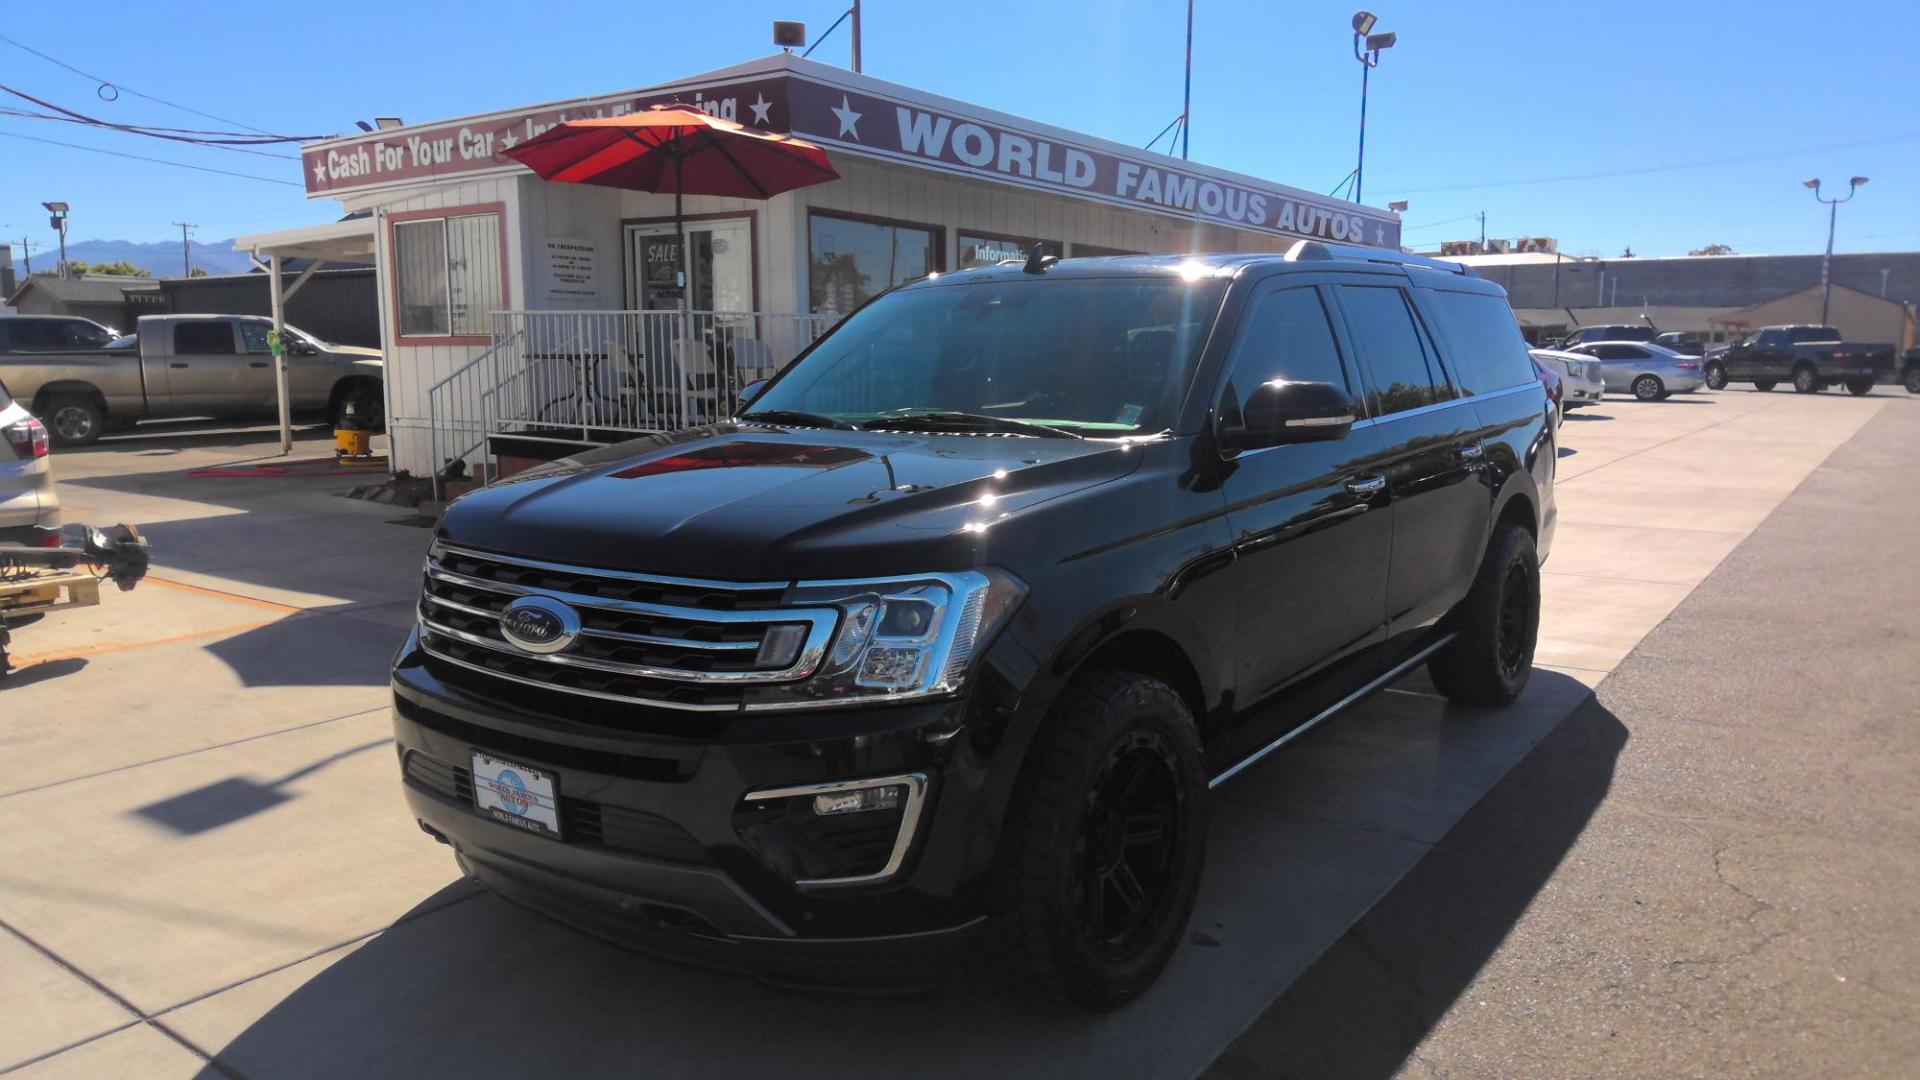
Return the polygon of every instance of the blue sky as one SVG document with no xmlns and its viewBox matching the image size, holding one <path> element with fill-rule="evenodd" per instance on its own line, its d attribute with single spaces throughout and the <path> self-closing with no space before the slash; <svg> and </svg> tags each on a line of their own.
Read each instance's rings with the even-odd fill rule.
<svg viewBox="0 0 1920 1080">
<path fill-rule="evenodd" d="M 1555 235 L 1571 253 L 1669 255 L 1717 241 L 1745 252 L 1816 252 L 1825 242 L 1825 215 L 1799 181 L 1873 178 L 1840 216 L 1840 251 L 1919 249 L 1920 90 L 1911 65 L 1920 4 L 1888 0 L 1835 7 L 1777 1 L 1559 4 L 1502 0 L 1366 0 L 1399 40 L 1373 75 L 1368 124 L 1367 203 L 1408 198 L 1406 241 L 1418 247 L 1477 235 L 1481 210 L 1490 236 Z M 10 5 L 1 34 L 133 90 L 255 127 L 291 134 L 338 133 L 378 114 L 422 121 L 648 84 L 770 53 L 771 19 L 803 19 L 817 35 L 838 15 L 840 0 L 738 0 L 720 4 L 335 1 L 329 4 L 172 2 L 154 5 L 68 0 L 61 4 Z M 978 0 L 963 4 L 866 0 L 867 73 L 1115 140 L 1142 144 L 1179 112 L 1185 5 L 1178 0 L 1078 3 Z M 1192 133 L 1194 159 L 1315 190 L 1330 191 L 1353 166 L 1360 76 L 1347 25 L 1357 1 L 1198 0 Z M 197 148 L 0 114 L 0 235 L 52 243 L 39 202 L 59 197 L 74 205 L 72 239 L 177 240 L 171 221 L 198 222 L 201 240 L 332 219 L 337 204 L 306 201 L 300 188 L 134 161 L 14 138 L 32 136 L 298 183 L 295 161 Z M 226 125 L 126 94 L 108 103 L 90 81 L 0 41 L 0 83 L 111 120 L 194 128 Z M 844 25 L 813 58 L 846 63 Z"/>
</svg>

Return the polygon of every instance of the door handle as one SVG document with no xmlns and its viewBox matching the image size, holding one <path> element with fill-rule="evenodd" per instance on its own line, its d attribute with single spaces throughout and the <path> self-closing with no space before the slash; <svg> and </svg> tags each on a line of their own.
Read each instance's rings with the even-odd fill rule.
<svg viewBox="0 0 1920 1080">
<path fill-rule="evenodd" d="M 249 367 L 254 368 L 266 368 L 271 366 L 269 362 L 261 361 L 249 361 Z"/>
<path fill-rule="evenodd" d="M 1481 460 L 1484 456 L 1484 446 L 1476 442 L 1459 447 L 1457 452 L 1459 457 L 1463 460 L 1471 462 Z"/>
<path fill-rule="evenodd" d="M 1347 482 L 1346 487 L 1351 494 L 1368 499 L 1378 495 L 1386 489 L 1386 481 L 1384 477 L 1375 475 L 1355 478 Z"/>
<path fill-rule="evenodd" d="M 171 362 L 168 367 L 175 369 L 185 369 L 191 366 L 187 363 L 183 362 Z"/>
</svg>

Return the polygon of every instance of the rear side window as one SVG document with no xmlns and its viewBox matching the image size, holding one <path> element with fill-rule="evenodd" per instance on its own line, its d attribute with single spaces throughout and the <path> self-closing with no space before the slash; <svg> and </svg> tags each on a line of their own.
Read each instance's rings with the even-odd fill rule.
<svg viewBox="0 0 1920 1080">
<path fill-rule="evenodd" d="M 234 354 L 236 350 L 232 326 L 225 322 L 182 322 L 175 326 L 174 351 L 179 355 Z"/>
<path fill-rule="evenodd" d="M 1534 381 L 1535 376 L 1519 326 L 1506 300 L 1493 295 L 1428 290 L 1422 294 L 1436 319 L 1446 358 L 1455 374 L 1469 392 L 1482 394 Z"/>
<path fill-rule="evenodd" d="M 1222 407 L 1225 421 L 1234 424 L 1254 388 L 1275 379 L 1327 382 L 1353 392 L 1355 388 L 1344 367 L 1327 313 L 1316 287 L 1299 287 L 1268 292 L 1255 298 L 1250 304 L 1234 346 Z"/>
<path fill-rule="evenodd" d="M 4 382 L 0 382 L 0 410 L 4 410 L 12 404 L 13 400 Z"/>
<path fill-rule="evenodd" d="M 1339 286 L 1340 299 L 1373 382 L 1373 415 L 1382 416 L 1451 399 L 1455 394 L 1430 349 L 1402 290 L 1394 287 Z"/>
<path fill-rule="evenodd" d="M 1630 345 L 1623 345 L 1616 344 L 1597 346 L 1595 351 L 1602 360 L 1645 360 L 1649 355 L 1647 351 Z"/>
</svg>

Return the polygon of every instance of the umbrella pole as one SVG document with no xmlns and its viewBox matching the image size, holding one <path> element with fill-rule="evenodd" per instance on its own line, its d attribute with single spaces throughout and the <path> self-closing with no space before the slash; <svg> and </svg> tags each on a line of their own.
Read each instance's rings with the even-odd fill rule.
<svg viewBox="0 0 1920 1080">
<path fill-rule="evenodd" d="M 689 316 L 691 279 L 690 270 L 691 262 L 684 225 L 683 201 L 684 187 L 684 154 L 675 154 L 674 161 L 676 178 L 675 193 L 675 221 L 679 264 L 679 304 L 680 316 L 679 339 L 683 344 L 680 350 L 680 369 L 681 426 L 686 426 L 690 385 L 692 374 L 686 364 L 694 347 Z"/>
</svg>

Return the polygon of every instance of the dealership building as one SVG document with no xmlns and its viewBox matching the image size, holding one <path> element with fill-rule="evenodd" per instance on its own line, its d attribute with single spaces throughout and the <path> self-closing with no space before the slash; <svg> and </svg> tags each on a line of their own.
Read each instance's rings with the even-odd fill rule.
<svg viewBox="0 0 1920 1080">
<path fill-rule="evenodd" d="M 516 430 L 553 436 L 570 425 L 581 442 L 676 426 L 714 415 L 724 388 L 775 369 L 823 327 L 878 291 L 922 275 L 1024 257 L 1035 243 L 1059 257 L 1200 251 L 1280 252 L 1304 238 L 1400 249 L 1398 215 L 1031 121 L 784 54 L 640 90 L 374 131 L 304 146 L 302 162 L 308 197 L 340 202 L 346 220 L 241 238 L 236 246 L 270 257 L 373 263 L 378 283 L 393 466 L 421 476 L 455 458 L 490 465 L 489 441 Z M 789 133 L 824 147 L 840 178 L 760 200 L 688 195 L 684 201 L 685 252 L 677 245 L 673 195 L 544 181 L 501 153 L 563 120 L 621 115 L 659 104 L 690 106 L 756 130 Z"/>
</svg>

